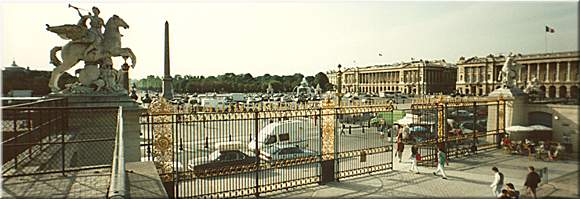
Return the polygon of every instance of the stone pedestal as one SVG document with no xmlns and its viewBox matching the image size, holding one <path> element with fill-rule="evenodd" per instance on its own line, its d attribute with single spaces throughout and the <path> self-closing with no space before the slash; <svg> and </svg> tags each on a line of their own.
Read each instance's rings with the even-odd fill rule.
<svg viewBox="0 0 580 199">
<path fill-rule="evenodd" d="M 121 67 L 121 74 L 119 83 L 121 86 L 123 88 L 129 92 L 130 91 L 129 80 L 129 70 L 130 66 L 126 63 L 124 63 Z"/>
<path fill-rule="evenodd" d="M 488 108 L 487 129 L 493 129 L 504 130 L 502 129 L 498 129 L 499 124 L 504 124 L 503 128 L 505 128 L 516 125 L 527 125 L 528 121 L 527 107 L 528 100 L 528 96 L 524 93 L 518 88 L 514 88 L 510 89 L 506 88 L 500 88 L 502 89 L 497 89 L 488 95 L 494 99 L 499 99 L 501 96 L 505 101 L 505 105 L 501 103 L 497 104 L 489 105 Z M 503 111 L 503 118 L 501 115 Z M 493 138 L 487 138 L 489 139 L 495 139 Z M 487 140 L 490 141 L 494 140 Z"/>
<path fill-rule="evenodd" d="M 123 109 L 124 133 L 125 161 L 130 162 L 136 162 L 140 161 L 141 154 L 140 149 L 140 135 L 139 116 L 145 110 L 128 96 L 52 96 L 55 97 L 63 97 L 67 99 L 67 105 L 68 111 L 64 112 L 68 118 L 68 129 L 67 133 L 71 141 L 80 141 L 66 146 L 65 145 L 66 156 L 71 159 L 71 166 L 87 166 L 108 164 L 112 163 L 114 145 L 114 141 L 98 141 L 98 139 L 106 139 L 115 138 L 117 127 L 117 121 L 118 107 L 122 105 Z M 87 140 L 91 140 L 91 142 L 83 142 Z"/>
</svg>

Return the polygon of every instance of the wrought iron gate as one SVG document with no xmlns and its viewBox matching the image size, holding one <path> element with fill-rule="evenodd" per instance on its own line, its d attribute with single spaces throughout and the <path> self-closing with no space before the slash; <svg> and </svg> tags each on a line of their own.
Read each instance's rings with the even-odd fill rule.
<svg viewBox="0 0 580 199">
<path fill-rule="evenodd" d="M 206 111 L 187 113 L 177 113 L 164 99 L 150 105 L 150 111 L 141 117 L 143 159 L 155 162 L 166 188 L 175 197 L 232 197 L 257 196 L 261 194 L 324 182 L 323 172 L 328 172 L 323 165 L 336 165 L 330 172 L 330 179 L 349 177 L 392 168 L 392 147 L 379 133 L 381 126 L 369 125 L 379 119 L 376 115 L 392 113 L 392 104 L 386 103 L 372 105 L 354 104 L 336 107 L 331 100 L 318 104 L 276 104 L 234 107 L 211 108 Z M 346 122 L 345 118 L 352 118 L 349 122 L 364 123 L 353 130 L 349 136 L 340 136 L 337 128 Z"/>
<path fill-rule="evenodd" d="M 506 100 L 502 98 L 496 99 L 488 99 L 476 98 L 470 99 L 440 98 L 436 99 L 418 100 L 414 101 L 411 107 L 412 113 L 416 116 L 410 126 L 416 129 L 419 135 L 422 128 L 427 135 L 422 139 L 415 139 L 417 145 L 422 156 L 422 160 L 418 162 L 419 165 L 426 166 L 436 166 L 436 154 L 438 149 L 444 150 L 449 158 L 456 158 L 473 155 L 479 151 L 488 149 L 499 148 L 505 132 L 505 108 Z M 487 121 L 490 117 L 493 121 Z"/>
<path fill-rule="evenodd" d="M 393 168 L 392 155 L 393 150 L 391 136 L 389 132 L 393 124 L 393 105 L 380 106 L 355 107 L 357 106 L 346 107 L 337 109 L 335 134 L 336 138 L 336 164 L 335 168 L 336 172 L 336 178 L 339 179 L 366 174 L 373 172 L 389 170 Z"/>
</svg>

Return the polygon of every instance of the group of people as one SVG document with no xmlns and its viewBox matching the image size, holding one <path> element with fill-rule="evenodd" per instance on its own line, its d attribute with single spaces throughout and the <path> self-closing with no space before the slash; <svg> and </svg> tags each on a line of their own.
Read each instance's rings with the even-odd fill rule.
<svg viewBox="0 0 580 199">
<path fill-rule="evenodd" d="M 492 167 L 492 171 L 494 174 L 494 180 L 490 186 L 493 196 L 499 199 L 516 199 L 520 198 L 520 192 L 516 190 L 514 185 L 511 183 L 506 183 L 504 188 L 504 177 L 503 173 L 501 173 L 497 167 Z M 526 187 L 526 191 L 532 198 L 536 199 L 536 190 L 538 185 L 541 181 L 539 174 L 535 172 L 535 168 L 533 166 L 529 166 L 528 169 L 529 173 L 527 174 L 525 182 L 523 187 Z"/>
<path fill-rule="evenodd" d="M 535 153 L 538 159 L 544 159 L 550 161 L 556 160 L 559 154 L 564 148 L 560 143 L 552 144 L 549 140 L 545 141 L 541 141 L 537 144 L 533 142 L 528 139 L 523 140 L 525 141 L 512 142 L 509 137 L 504 137 L 502 141 L 502 145 L 505 151 L 512 154 L 517 154 L 530 155 Z M 547 155 L 545 159 L 543 154 Z"/>
<path fill-rule="evenodd" d="M 493 196 L 499 199 L 516 199 L 520 198 L 520 192 L 516 190 L 513 183 L 508 183 L 504 184 L 504 176 L 497 167 L 493 167 L 492 171 L 494 174 L 494 180 L 490 187 L 492 190 Z M 535 168 L 532 166 L 528 166 L 528 173 L 525 180 L 524 186 L 527 192 L 532 198 L 536 199 L 536 190 L 541 180 L 541 178 L 539 174 L 535 172 Z M 448 179 L 444 168 L 449 165 L 447 155 L 441 146 L 437 148 L 437 169 L 433 174 L 437 176 L 441 175 L 442 179 Z M 411 147 L 411 164 L 408 171 L 418 174 L 420 173 L 416 163 L 422 158 L 417 146 L 416 144 Z M 402 163 L 402 156 L 405 146 L 402 140 L 402 135 L 397 135 L 396 150 L 395 156 L 398 157 L 398 161 Z"/>
<path fill-rule="evenodd" d="M 442 179 L 447 179 L 447 176 L 445 172 L 445 166 L 449 166 L 447 155 L 443 149 L 442 151 L 442 147 L 438 147 L 437 154 L 437 169 L 433 174 L 437 176 L 439 173 L 442 177 Z M 410 155 L 411 164 L 408 171 L 418 174 L 420 173 L 417 164 L 422 158 L 417 144 L 414 144 L 411 148 L 411 157 Z M 402 136 L 397 136 L 396 147 L 396 151 L 395 155 L 398 159 L 399 163 L 402 162 L 402 157 L 404 150 L 404 144 L 402 141 Z"/>
</svg>

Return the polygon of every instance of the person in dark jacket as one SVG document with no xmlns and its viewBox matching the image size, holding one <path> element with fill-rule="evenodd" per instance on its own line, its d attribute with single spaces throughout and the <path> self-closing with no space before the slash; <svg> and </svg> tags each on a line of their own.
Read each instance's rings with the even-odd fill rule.
<svg viewBox="0 0 580 199">
<path fill-rule="evenodd" d="M 520 192 L 516 190 L 514 185 L 511 183 L 507 183 L 506 185 L 506 189 L 508 192 L 507 196 L 508 195 L 511 199 L 519 199 L 520 193 Z"/>
<path fill-rule="evenodd" d="M 500 193 L 497 197 L 497 199 L 510 199 L 509 194 L 508 196 L 508 191 L 506 189 L 502 189 L 500 192 Z"/>
<path fill-rule="evenodd" d="M 536 189 L 541 181 L 540 176 L 536 173 L 534 168 L 533 166 L 529 166 L 528 168 L 529 172 L 526 177 L 525 183 L 524 186 L 527 187 L 527 193 L 530 194 L 534 199 L 538 198 L 536 196 Z"/>
</svg>

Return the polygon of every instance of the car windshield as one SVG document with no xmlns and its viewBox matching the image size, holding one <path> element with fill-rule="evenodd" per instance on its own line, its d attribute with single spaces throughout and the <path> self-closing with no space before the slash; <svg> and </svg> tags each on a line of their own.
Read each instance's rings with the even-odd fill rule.
<svg viewBox="0 0 580 199">
<path fill-rule="evenodd" d="M 474 129 L 473 126 L 474 126 L 473 123 L 464 123 L 463 126 L 464 128 L 472 130 Z"/>
<path fill-rule="evenodd" d="M 288 154 L 303 153 L 302 149 L 295 147 L 291 147 L 289 148 L 285 148 L 279 151 L 279 154 Z"/>
<path fill-rule="evenodd" d="M 209 159 L 210 161 L 217 160 L 217 159 L 220 155 L 220 152 L 219 151 L 215 151 L 209 155 Z"/>
</svg>

